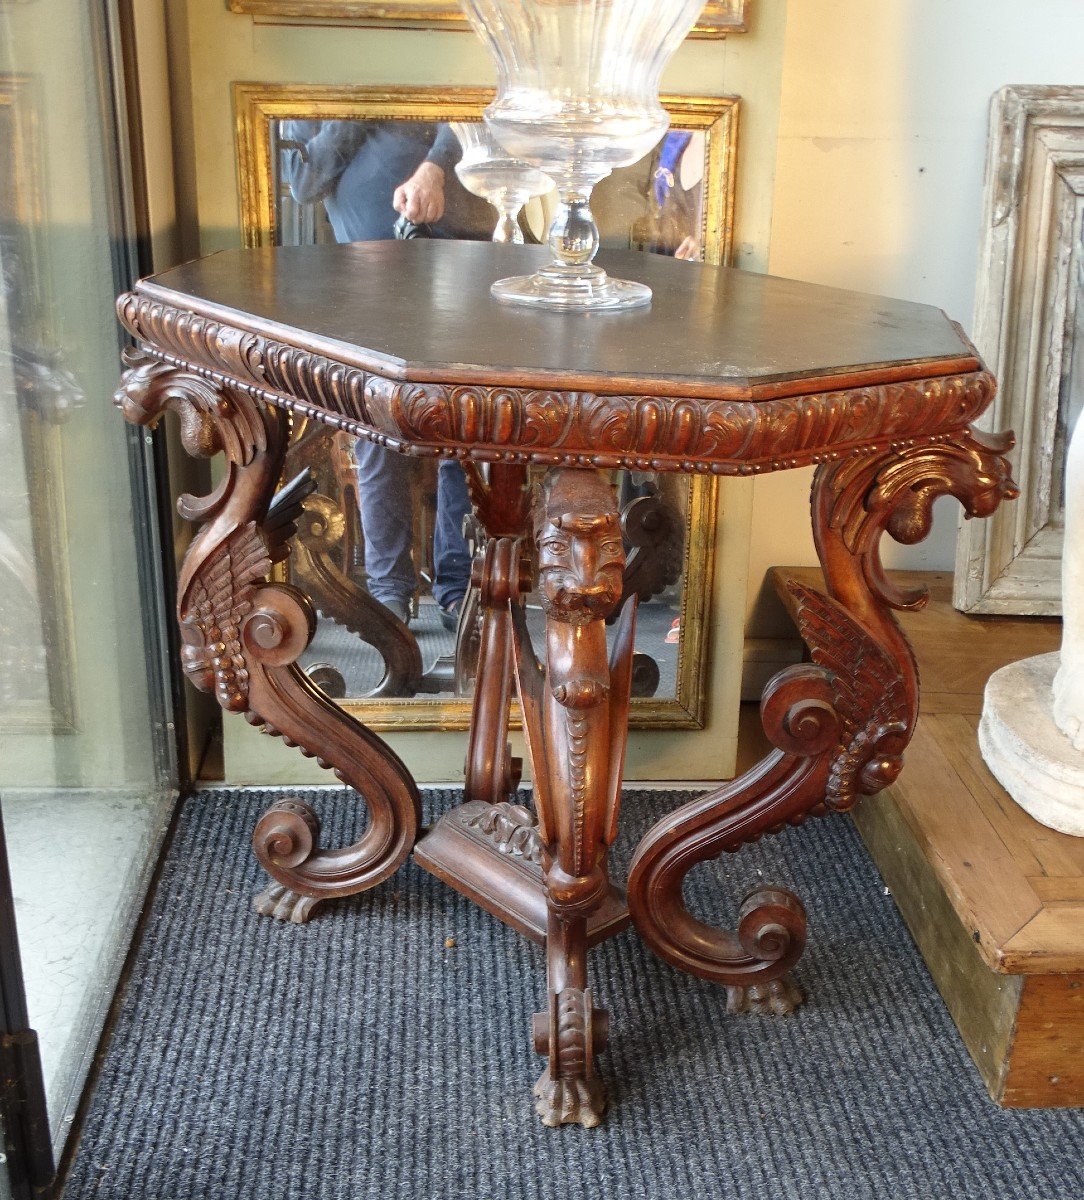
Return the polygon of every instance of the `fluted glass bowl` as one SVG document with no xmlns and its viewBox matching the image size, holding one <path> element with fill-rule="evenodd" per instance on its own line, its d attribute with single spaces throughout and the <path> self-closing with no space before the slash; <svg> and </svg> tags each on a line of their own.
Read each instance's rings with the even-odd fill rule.
<svg viewBox="0 0 1084 1200">
<path fill-rule="evenodd" d="M 500 280 L 492 288 L 499 300 L 565 310 L 623 309 L 650 303 L 650 288 L 635 282 L 612 279 L 593 262 L 600 238 L 590 207 L 591 189 L 613 170 L 642 159 L 666 132 L 670 119 L 657 98 L 662 70 L 698 17 L 704 0 L 459 0 L 470 21 L 497 61 L 499 93 L 484 115 L 488 127 L 509 155 L 539 168 L 556 181 L 560 201 L 547 238 L 555 260 L 534 275 Z"/>
<path fill-rule="evenodd" d="M 498 220 L 491 238 L 493 242 L 522 244 L 525 239 L 519 224 L 519 213 L 530 200 L 550 192 L 554 186 L 553 181 L 535 166 L 512 157 L 495 140 L 484 123 L 478 122 L 457 122 L 452 125 L 464 153 L 454 169 L 465 189 L 486 201 L 497 210 Z"/>
</svg>

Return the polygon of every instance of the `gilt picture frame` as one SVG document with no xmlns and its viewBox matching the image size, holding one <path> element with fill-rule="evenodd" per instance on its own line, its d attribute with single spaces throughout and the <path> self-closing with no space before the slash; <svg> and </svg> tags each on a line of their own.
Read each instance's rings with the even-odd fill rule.
<svg viewBox="0 0 1084 1200">
<path fill-rule="evenodd" d="M 446 122 L 479 121 L 494 92 L 488 88 L 380 87 L 237 82 L 233 90 L 241 229 L 244 245 L 254 247 L 276 244 L 279 191 L 274 160 L 276 122 L 335 120 Z M 673 695 L 633 698 L 630 724 L 635 728 L 695 729 L 704 727 L 708 701 L 709 641 L 720 485 L 715 477 L 697 475 L 688 480 L 682 574 L 681 636 Z M 732 250 L 739 101 L 737 97 L 661 96 L 675 127 L 703 134 L 704 172 L 700 238 L 705 262 L 729 262 Z M 469 726 L 470 700 L 425 696 L 406 698 L 346 698 L 344 708 L 378 731 L 463 729 Z"/>
<path fill-rule="evenodd" d="M 440 29 L 464 31 L 470 28 L 456 0 L 382 0 L 376 4 L 368 0 L 226 0 L 229 11 L 265 19 L 352 24 L 369 27 Z M 747 30 L 749 0 L 709 0 L 690 36 L 696 38 L 720 38 Z"/>
</svg>

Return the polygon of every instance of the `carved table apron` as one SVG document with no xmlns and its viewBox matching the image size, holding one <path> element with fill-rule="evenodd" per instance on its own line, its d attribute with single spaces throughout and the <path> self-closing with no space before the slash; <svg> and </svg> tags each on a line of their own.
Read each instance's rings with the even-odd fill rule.
<svg viewBox="0 0 1084 1200">
<path fill-rule="evenodd" d="M 211 496 L 180 498 L 180 513 L 201 525 L 181 568 L 177 609 L 187 676 L 225 707 L 318 759 L 365 800 L 370 822 L 356 845 L 325 850 L 314 809 L 296 798 L 275 803 L 255 826 L 254 849 L 272 881 L 255 903 L 259 912 L 301 923 L 324 901 L 373 888 L 397 870 L 408 856 L 547 949 L 546 1003 L 533 1020 L 534 1045 L 548 1063 L 534 1090 L 543 1122 L 597 1125 L 606 1102 L 595 1059 L 608 1040 L 608 1018 L 588 987 L 587 948 L 632 923 L 649 947 L 671 965 L 726 986 L 728 1011 L 790 1012 L 802 997 L 789 973 L 805 948 L 806 912 L 792 892 L 762 885 L 742 900 L 735 930 L 711 928 L 686 910 L 681 885 L 692 867 L 813 815 L 844 810 L 896 779 L 919 711 L 915 659 L 890 610 L 921 606 L 925 597 L 896 592 L 880 567 L 881 534 L 912 544 L 928 534 L 934 500 L 952 494 L 970 516 L 986 516 L 1015 492 L 1006 457 L 1013 440 L 974 429 L 996 386 L 961 332 L 935 309 L 646 256 L 613 256 L 620 271 L 655 287 L 654 309 L 617 317 L 510 313 L 488 299 L 488 283 L 532 250 L 451 243 L 409 242 L 219 254 L 142 283 L 117 306 L 136 343 L 117 401 L 128 420 L 151 426 L 168 407 L 178 412 L 188 453 L 225 456 L 227 470 Z M 749 772 L 660 819 L 637 846 L 624 896 L 610 882 L 606 860 L 618 823 L 635 623 L 635 596 L 622 607 L 609 653 L 604 622 L 621 597 L 625 553 L 609 469 L 745 474 L 816 464 L 811 518 L 828 594 L 792 585 L 811 663 L 785 669 L 765 688 L 761 716 L 774 751 Z M 387 745 L 329 699 L 297 665 L 315 630 L 315 608 L 298 589 L 271 581 L 272 565 L 286 558 L 304 500 L 295 489 L 277 493 L 294 414 L 412 453 L 461 458 L 486 539 L 473 567 L 482 624 L 463 804 L 424 832 L 412 774 Z M 518 693 L 533 781 L 533 809 L 519 805 L 507 740 L 512 695 Z M 546 616 L 545 646 L 532 646 L 520 598 L 537 582 Z M 548 467 L 540 488 L 527 489 L 530 463 Z M 394 288 L 364 282 L 387 271 Z"/>
</svg>

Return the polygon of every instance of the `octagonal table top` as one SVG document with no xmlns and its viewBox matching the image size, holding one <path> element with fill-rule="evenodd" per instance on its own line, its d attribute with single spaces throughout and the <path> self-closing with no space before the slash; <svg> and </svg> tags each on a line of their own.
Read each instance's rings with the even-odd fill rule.
<svg viewBox="0 0 1084 1200">
<path fill-rule="evenodd" d="M 598 259 L 611 273 L 650 284 L 654 294 L 650 308 L 621 313 L 557 313 L 501 304 L 490 295 L 490 284 L 504 275 L 526 273 L 550 259 L 547 249 L 461 241 L 413 240 L 225 251 L 158 275 L 140 287 L 232 324 L 305 345 L 393 378 L 548 386 L 574 376 L 584 385 L 650 394 L 747 395 L 764 388 L 783 395 L 787 383 L 832 376 L 916 377 L 978 367 L 974 350 L 942 310 L 929 306 L 632 251 L 601 253 Z"/>
<path fill-rule="evenodd" d="M 992 399 L 994 383 L 959 327 L 935 307 L 632 251 L 601 252 L 598 260 L 610 273 L 650 284 L 652 306 L 627 312 L 559 313 L 502 304 L 490 295 L 490 284 L 501 276 L 529 272 L 550 259 L 548 249 L 436 239 L 225 251 L 144 280 L 117 303 L 123 322 L 150 353 L 261 394 L 268 401 L 404 451 L 478 458 L 738 473 L 791 466 L 904 437 L 937 435 L 967 425 Z"/>
</svg>

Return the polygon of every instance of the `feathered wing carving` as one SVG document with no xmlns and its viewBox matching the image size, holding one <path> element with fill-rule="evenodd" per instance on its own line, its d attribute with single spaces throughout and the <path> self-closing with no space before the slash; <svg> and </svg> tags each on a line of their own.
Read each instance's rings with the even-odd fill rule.
<svg viewBox="0 0 1084 1200">
<path fill-rule="evenodd" d="M 418 792 L 406 767 L 380 739 L 334 705 L 306 677 L 297 663 L 315 631 L 314 609 L 299 592 L 269 583 L 271 564 L 284 560 L 313 483 L 304 471 L 276 493 L 290 432 L 289 416 L 239 390 L 221 388 L 206 379 L 145 354 L 130 352 L 116 403 L 133 423 L 153 425 L 167 408 L 179 413 L 184 447 L 195 456 L 226 455 L 226 469 L 219 485 L 206 497 L 181 497 L 180 513 L 202 523 L 180 570 L 177 612 L 182 636 L 184 669 L 195 685 L 213 693 L 223 708 L 238 713 L 320 761 L 364 797 L 371 817 L 363 836 L 353 845 L 330 851 L 319 848 L 319 820 L 307 802 L 295 799 L 280 801 L 259 821 L 253 841 L 261 862 L 277 882 L 256 898 L 256 910 L 294 921 L 307 920 L 319 900 L 360 892 L 384 879 L 402 864 L 415 839 L 421 815 Z"/>
<path fill-rule="evenodd" d="M 252 600 L 258 588 L 266 582 L 272 561 L 264 540 L 255 522 L 248 522 L 228 535 L 208 556 L 179 607 L 183 645 L 182 658 L 185 671 L 196 686 L 214 693 L 220 705 L 229 711 L 244 712 L 248 707 L 248 675 L 240 632 L 244 621 L 252 609 Z"/>
<path fill-rule="evenodd" d="M 840 745 L 832 760 L 824 802 L 837 812 L 851 808 L 862 793 L 874 793 L 892 782 L 902 767 L 902 753 L 911 733 L 909 722 L 910 709 L 904 677 L 899 664 L 884 650 L 871 633 L 838 602 L 793 580 L 787 585 L 796 602 L 799 629 L 815 664 L 828 672 L 835 710 L 840 724 Z"/>
</svg>

